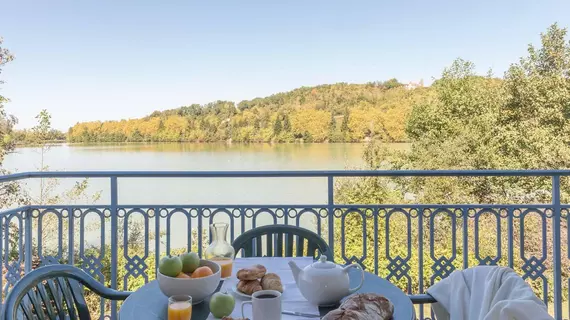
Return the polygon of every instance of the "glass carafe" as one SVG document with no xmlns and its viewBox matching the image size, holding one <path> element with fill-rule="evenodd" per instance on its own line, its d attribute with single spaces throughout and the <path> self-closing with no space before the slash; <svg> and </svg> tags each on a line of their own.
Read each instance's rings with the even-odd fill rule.
<svg viewBox="0 0 570 320">
<path fill-rule="evenodd" d="M 235 255 L 235 251 L 231 244 L 226 241 L 227 237 L 228 225 L 227 223 L 214 223 L 210 225 L 210 230 L 213 240 L 206 250 L 204 255 L 205 259 L 218 263 L 221 267 L 221 278 L 228 278 L 232 275 L 233 262 Z"/>
</svg>

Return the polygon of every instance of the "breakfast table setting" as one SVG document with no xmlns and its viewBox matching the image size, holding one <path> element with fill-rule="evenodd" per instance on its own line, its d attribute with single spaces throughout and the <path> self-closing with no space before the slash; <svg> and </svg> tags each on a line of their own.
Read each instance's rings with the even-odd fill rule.
<svg viewBox="0 0 570 320">
<path fill-rule="evenodd" d="M 157 270 L 157 280 L 151 281 L 130 295 L 121 306 L 118 319 L 157 320 L 211 320 L 215 319 L 234 320 L 248 319 L 252 320 L 333 319 L 361 319 L 358 314 L 374 313 L 371 319 L 382 319 L 407 320 L 415 319 L 415 312 L 411 301 L 406 294 L 388 281 L 371 273 L 364 271 L 357 265 L 342 266 L 326 261 L 324 254 L 318 261 L 310 257 L 269 257 L 235 258 L 231 267 L 231 277 L 220 278 L 221 270 L 219 264 L 206 260 L 200 260 L 200 268 L 206 267 L 214 271 L 211 275 L 197 280 L 209 281 L 203 285 L 194 285 L 192 290 L 202 290 L 192 292 L 190 311 L 187 319 L 182 316 L 173 316 L 172 307 L 181 303 L 171 299 L 187 293 L 190 286 L 180 287 L 180 291 L 172 291 L 176 285 L 188 279 L 164 276 Z M 249 276 L 260 280 L 244 281 L 237 278 L 248 279 Z M 267 287 L 260 286 L 267 283 Z"/>
</svg>

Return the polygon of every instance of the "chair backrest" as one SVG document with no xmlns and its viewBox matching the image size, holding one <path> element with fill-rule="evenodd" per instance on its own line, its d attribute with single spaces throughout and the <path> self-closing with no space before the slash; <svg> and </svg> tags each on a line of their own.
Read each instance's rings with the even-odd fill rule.
<svg viewBox="0 0 570 320">
<path fill-rule="evenodd" d="M 83 295 L 83 285 L 95 293 L 108 299 L 117 300 L 124 300 L 131 292 L 120 292 L 106 287 L 83 271 L 70 265 L 56 264 L 41 267 L 27 274 L 15 284 L 6 299 L 1 318 L 2 320 L 21 319 L 81 319 L 91 319 L 87 305 Z"/>
<path fill-rule="evenodd" d="M 242 257 L 259 257 L 263 256 L 276 257 L 309 256 L 313 256 L 318 258 L 321 254 L 327 256 L 329 261 L 333 261 L 333 255 L 327 243 L 317 234 L 309 230 L 299 227 L 287 225 L 270 225 L 255 228 L 244 233 L 237 237 L 232 244 L 237 254 L 243 248 Z"/>
</svg>

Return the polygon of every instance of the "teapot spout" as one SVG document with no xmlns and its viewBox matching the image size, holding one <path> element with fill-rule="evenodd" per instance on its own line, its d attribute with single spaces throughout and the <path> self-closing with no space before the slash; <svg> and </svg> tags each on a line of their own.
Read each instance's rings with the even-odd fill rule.
<svg viewBox="0 0 570 320">
<path fill-rule="evenodd" d="M 298 282 L 299 276 L 302 271 L 303 270 L 299 268 L 295 262 L 291 260 L 291 261 L 288 262 L 288 266 L 289 265 L 296 283 L 297 283 L 298 286 Z"/>
</svg>

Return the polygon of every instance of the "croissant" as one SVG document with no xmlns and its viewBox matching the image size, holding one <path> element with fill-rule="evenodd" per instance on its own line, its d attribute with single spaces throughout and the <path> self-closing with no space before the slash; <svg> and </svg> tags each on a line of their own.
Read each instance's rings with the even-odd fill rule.
<svg viewBox="0 0 570 320">
<path fill-rule="evenodd" d="M 267 270 L 266 269 L 263 265 L 258 264 L 251 267 L 242 269 L 237 272 L 237 278 L 240 280 L 246 281 L 250 281 L 260 279 L 264 276 Z"/>
<path fill-rule="evenodd" d="M 278 291 L 282 293 L 283 292 L 283 288 L 282 283 L 280 278 L 277 274 L 273 273 L 267 273 L 261 280 L 261 285 L 264 291 L 265 290 L 274 290 Z"/>
<path fill-rule="evenodd" d="M 262 287 L 259 281 L 260 280 L 256 280 L 246 281 L 242 280 L 238 282 L 237 286 L 237 290 L 245 294 L 250 295 L 254 293 L 255 292 L 262 290 Z"/>
</svg>

